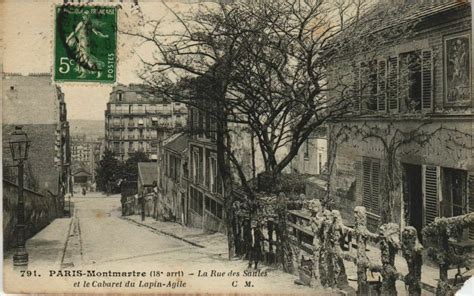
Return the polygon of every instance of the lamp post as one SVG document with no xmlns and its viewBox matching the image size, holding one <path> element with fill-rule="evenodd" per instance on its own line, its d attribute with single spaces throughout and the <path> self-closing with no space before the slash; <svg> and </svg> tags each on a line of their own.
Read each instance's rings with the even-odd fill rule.
<svg viewBox="0 0 474 296">
<path fill-rule="evenodd" d="M 18 163 L 18 193 L 17 216 L 17 222 L 15 227 L 17 238 L 17 242 L 13 260 L 14 266 L 24 266 L 28 265 L 28 254 L 25 247 L 25 207 L 23 193 L 23 165 L 28 156 L 28 151 L 30 143 L 26 133 L 23 131 L 21 126 L 16 126 L 14 131 L 11 135 L 9 143 L 12 159 Z"/>
</svg>

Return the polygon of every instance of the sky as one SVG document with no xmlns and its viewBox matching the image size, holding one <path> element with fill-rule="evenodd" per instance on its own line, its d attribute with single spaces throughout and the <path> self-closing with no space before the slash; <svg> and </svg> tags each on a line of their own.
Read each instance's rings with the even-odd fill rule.
<svg viewBox="0 0 474 296">
<path fill-rule="evenodd" d="M 61 0 L 5 0 L 0 2 L 0 18 L 4 26 L 0 44 L 3 48 L 3 73 L 20 73 L 26 75 L 30 73 L 51 73 L 53 65 L 54 23 L 54 5 L 62 3 Z M 81 119 L 104 120 L 104 111 L 113 85 L 101 85 L 97 83 L 57 83 L 65 94 L 69 119 Z M 140 83 L 135 71 L 140 68 L 139 59 L 133 50 L 137 48 L 137 41 L 126 35 L 118 34 L 118 50 L 117 83 Z M 138 1 L 146 19 L 172 19 L 172 14 L 159 0 Z M 127 26 L 136 26 L 138 19 L 129 16 L 131 3 L 125 3 L 119 13 L 119 30 Z M 170 1 L 168 6 L 178 12 L 192 10 L 195 4 L 188 4 Z M 173 27 L 172 22 L 168 22 L 169 27 Z"/>
</svg>

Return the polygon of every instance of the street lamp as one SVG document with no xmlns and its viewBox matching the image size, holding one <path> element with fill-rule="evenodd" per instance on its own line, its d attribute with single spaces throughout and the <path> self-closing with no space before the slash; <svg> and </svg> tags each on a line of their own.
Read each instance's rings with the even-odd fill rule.
<svg viewBox="0 0 474 296">
<path fill-rule="evenodd" d="M 28 254 L 25 247 L 25 210 L 23 192 L 23 162 L 27 159 L 30 142 L 25 132 L 23 131 L 21 126 L 16 126 L 14 132 L 12 132 L 9 142 L 12 159 L 18 163 L 18 194 L 17 217 L 17 223 L 15 227 L 16 228 L 17 242 L 15 252 L 13 258 L 14 266 L 26 266 L 28 263 Z"/>
</svg>

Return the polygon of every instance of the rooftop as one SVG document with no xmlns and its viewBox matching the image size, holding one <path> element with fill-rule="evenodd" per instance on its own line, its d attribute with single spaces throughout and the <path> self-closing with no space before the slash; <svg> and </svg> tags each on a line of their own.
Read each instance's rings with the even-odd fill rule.
<svg viewBox="0 0 474 296">
<path fill-rule="evenodd" d="M 185 152 L 188 146 L 188 137 L 185 133 L 181 133 L 168 138 L 168 141 L 165 142 L 164 147 L 165 149 L 173 151 L 178 153 L 182 153 Z"/>
<path fill-rule="evenodd" d="M 152 186 L 158 179 L 158 172 L 157 163 L 155 162 L 139 162 L 138 164 L 138 168 L 139 182 L 144 186 Z"/>
<path fill-rule="evenodd" d="M 439 3 L 427 3 L 419 4 L 413 9 L 408 8 L 405 14 L 396 15 L 393 19 L 388 20 L 385 27 L 378 28 L 374 31 L 380 31 L 406 22 L 415 21 L 421 22 L 433 16 L 453 10 L 466 8 L 470 8 L 470 3 L 466 1 L 449 1 L 451 2 Z"/>
</svg>

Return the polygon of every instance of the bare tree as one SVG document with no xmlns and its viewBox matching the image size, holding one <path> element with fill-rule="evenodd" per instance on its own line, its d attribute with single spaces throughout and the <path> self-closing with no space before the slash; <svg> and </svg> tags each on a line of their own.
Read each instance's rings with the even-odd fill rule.
<svg viewBox="0 0 474 296">
<path fill-rule="evenodd" d="M 229 240 L 229 256 L 233 255 L 232 210 L 232 169 L 237 171 L 240 181 L 250 199 L 254 197 L 253 189 L 250 185 L 238 159 L 233 152 L 229 123 L 241 124 L 249 127 L 256 139 L 264 161 L 266 175 L 273 181 L 293 159 L 301 146 L 315 129 L 330 120 L 351 112 L 355 99 L 361 97 L 351 90 L 358 79 L 346 68 L 354 63 L 350 58 L 336 65 L 334 61 L 340 60 L 352 50 L 360 54 L 370 52 L 373 41 L 386 42 L 383 37 L 371 32 L 372 28 L 385 22 L 389 14 L 396 15 L 396 11 L 377 6 L 371 7 L 367 1 L 284 0 L 280 1 L 261 0 L 257 1 L 237 1 L 233 3 L 203 6 L 187 15 L 171 11 L 181 29 L 164 33 L 162 20 L 146 21 L 142 31 L 126 33 L 140 38 L 145 43 L 153 48 L 153 54 L 142 58 L 143 69 L 139 76 L 157 92 L 175 101 L 184 102 L 209 114 L 216 122 L 217 159 L 225 190 L 224 199 Z M 328 73 L 337 73 L 338 80 L 328 81 Z M 340 91 L 338 96 L 328 96 L 328 91 Z M 360 38 L 370 33 L 371 40 Z"/>
</svg>

